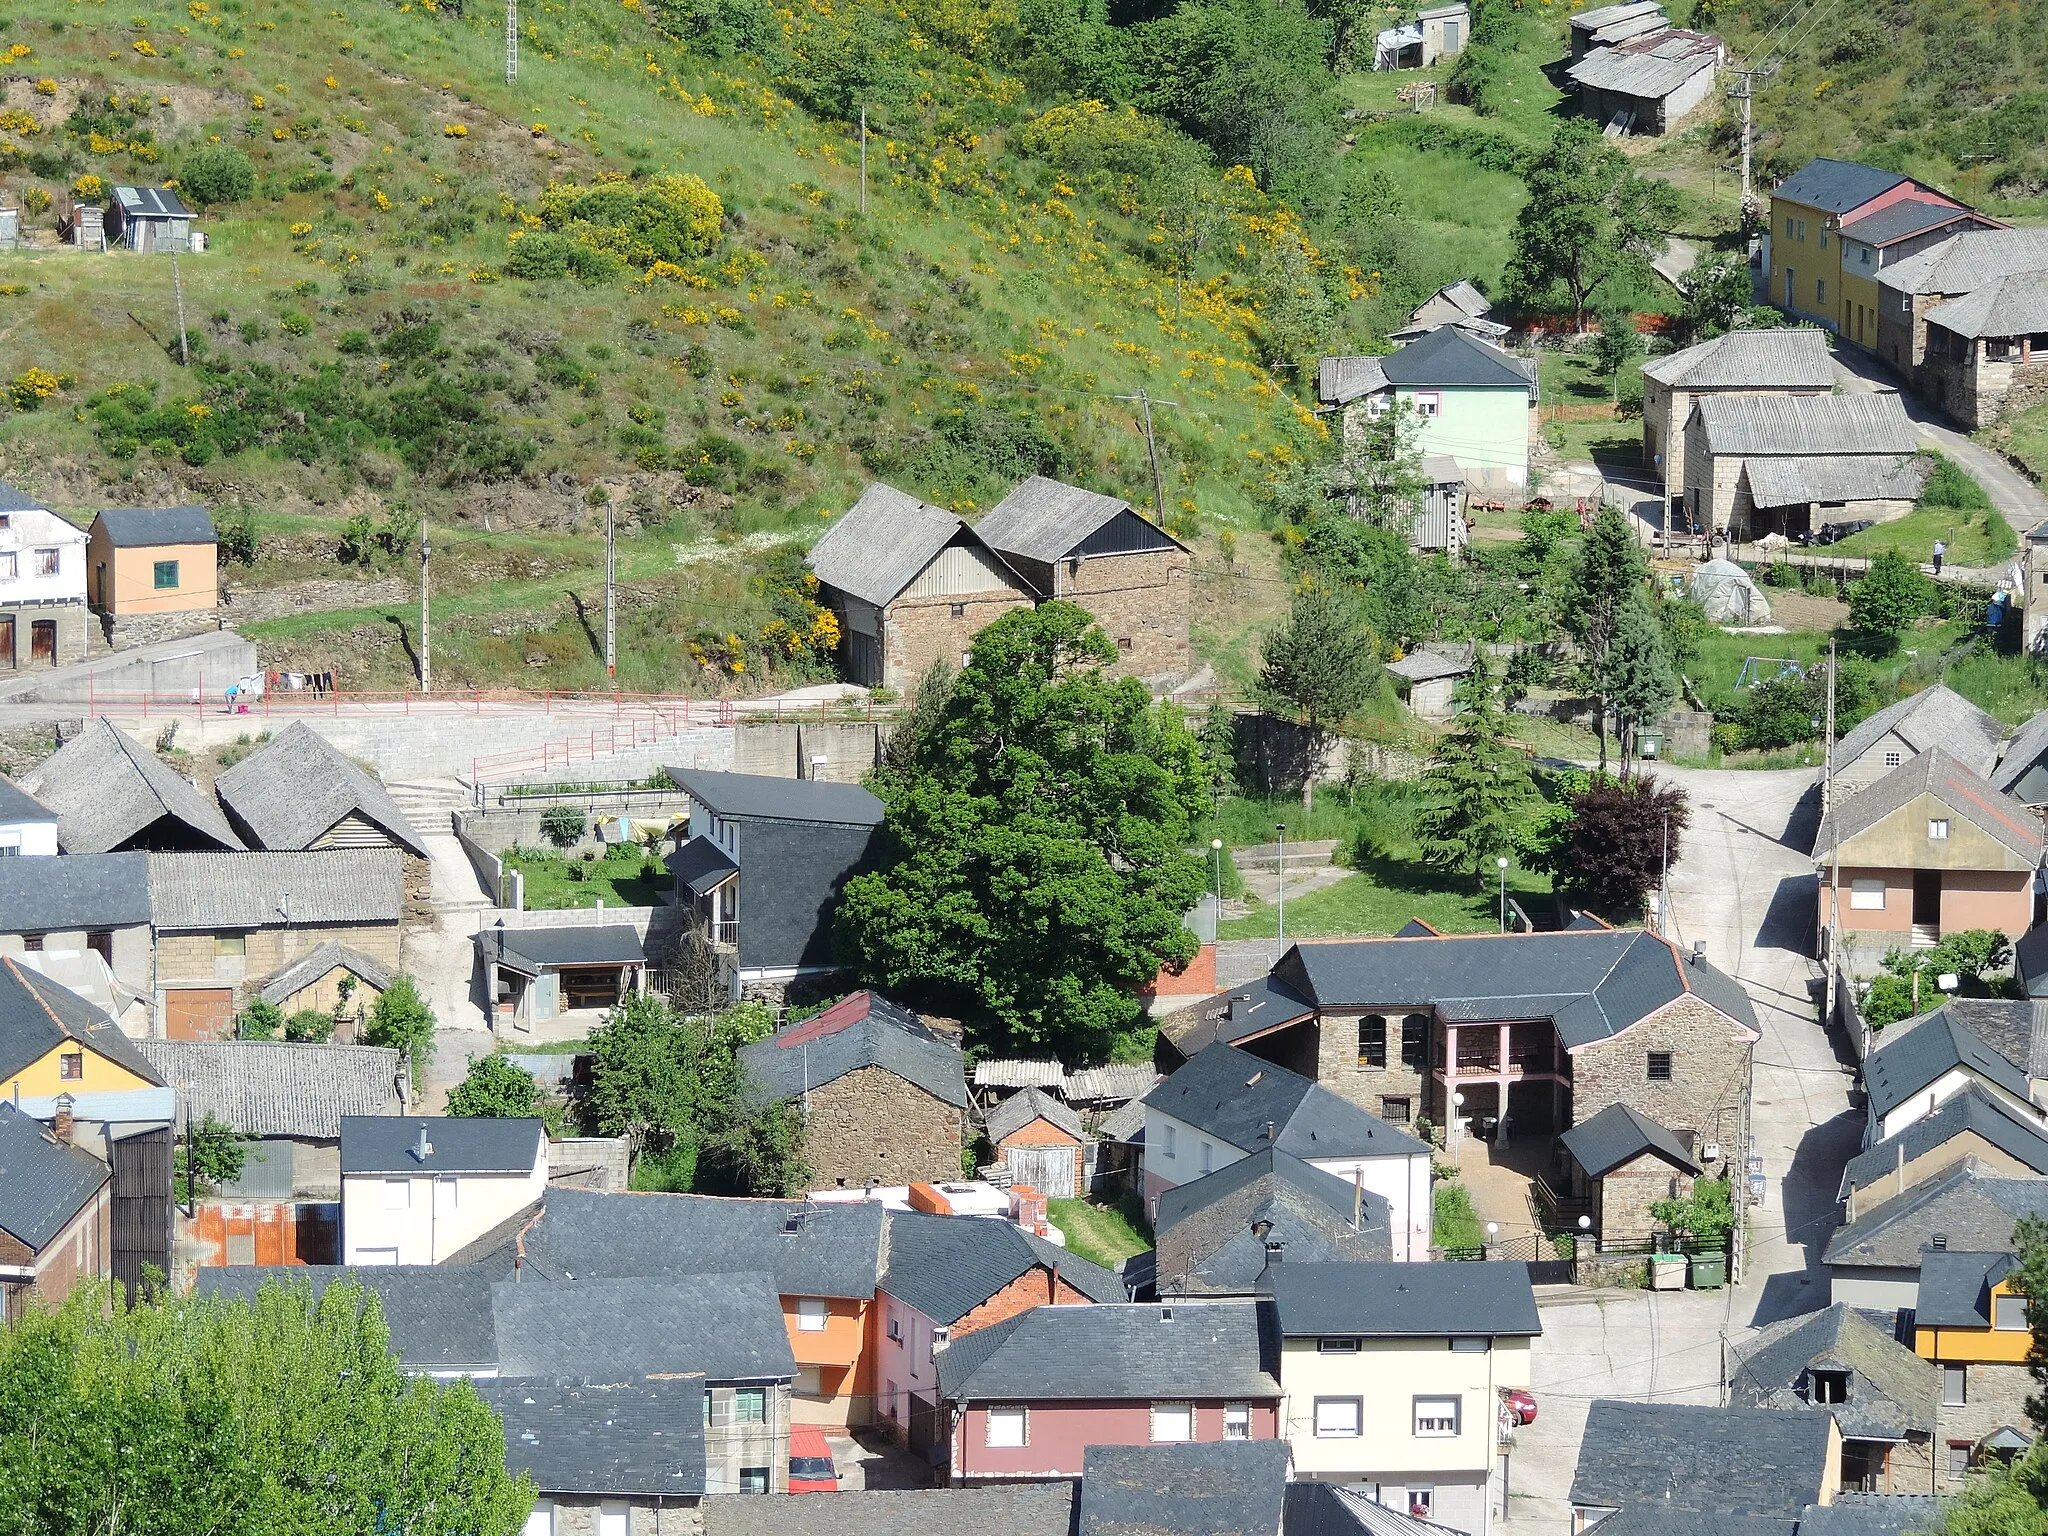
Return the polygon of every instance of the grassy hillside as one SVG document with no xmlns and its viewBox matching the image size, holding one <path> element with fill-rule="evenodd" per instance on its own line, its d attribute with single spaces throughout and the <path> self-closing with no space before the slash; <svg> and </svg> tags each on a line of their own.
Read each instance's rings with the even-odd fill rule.
<svg viewBox="0 0 2048 1536">
<path fill-rule="evenodd" d="M 42 199 L 90 179 L 204 182 L 194 158 L 225 145 L 245 152 L 254 190 L 208 210 L 209 251 L 181 262 L 190 365 L 181 367 L 170 268 L 159 259 L 47 249 L 0 257 L 0 322 L 15 410 L 0 416 L 0 474 L 69 509 L 193 499 L 253 515 L 258 557 L 227 576 L 240 586 L 413 571 L 412 527 L 424 522 L 436 546 L 436 682 L 596 683 L 603 505 L 621 520 L 623 685 L 751 688 L 820 674 L 813 650 L 759 638 L 780 609 L 758 576 L 765 548 L 808 541 L 876 475 L 972 514 L 1033 470 L 1151 501 L 1152 479 L 1134 392 L 1152 392 L 1169 521 L 1220 571 L 1215 534 L 1254 521 L 1263 480 L 1313 432 L 1269 341 L 1290 271 L 1312 270 L 1324 291 L 1364 293 L 1241 173 L 1210 176 L 1203 203 L 1217 222 L 1177 287 L 1156 205 L 1089 146 L 1158 131 L 1113 113 L 1033 126 L 1018 81 L 972 59 L 971 21 L 938 6 L 912 15 L 912 89 L 875 116 L 868 217 L 858 214 L 858 141 L 845 122 L 804 110 L 743 58 L 679 45 L 675 11 L 652 0 L 548 0 L 526 5 L 518 85 L 503 84 L 502 12 L 493 6 L 352 0 L 330 8 L 219 0 L 131 13 L 71 0 L 17 0 L 1 20 L 0 182 L 47 241 Z M 409 672 L 409 605 L 292 614 L 250 626 L 285 663 L 337 666 L 352 685 L 397 685 Z M 1275 604 L 1278 583 L 1216 575 L 1207 643 L 1226 652 Z M 777 14 L 786 40 L 822 50 L 827 3 Z"/>
</svg>

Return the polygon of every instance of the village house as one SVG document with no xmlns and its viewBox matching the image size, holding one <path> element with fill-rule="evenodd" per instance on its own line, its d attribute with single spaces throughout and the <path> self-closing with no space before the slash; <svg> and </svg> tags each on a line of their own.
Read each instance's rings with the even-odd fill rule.
<svg viewBox="0 0 2048 1536">
<path fill-rule="evenodd" d="M 217 535 L 204 507 L 187 506 L 164 509 L 112 508 L 99 512 L 89 531 L 87 555 L 89 562 L 88 601 L 110 643 L 121 646 L 173 638 L 214 627 L 218 602 Z"/>
<path fill-rule="evenodd" d="M 1459 54 L 1470 36 L 1470 7 L 1461 3 L 1422 9 L 1414 21 L 1378 31 L 1375 41 L 1375 70 L 1426 69 L 1442 58 Z"/>
<path fill-rule="evenodd" d="M 1592 1403 L 1570 1490 L 1572 1536 L 1613 1519 L 1612 1533 L 1648 1531 L 1680 1524 L 1728 1529 L 1741 1520 L 1772 1520 L 1782 1532 L 1811 1506 L 1832 1504 L 1840 1485 L 1841 1433 L 1831 1415 L 1770 1409 L 1602 1399 Z"/>
<path fill-rule="evenodd" d="M 1271 1275 L 1274 1315 L 1281 1339 L 1279 1377 L 1287 1401 L 1283 1434 L 1292 1447 L 1295 1475 L 1369 1489 L 1378 1502 L 1441 1526 L 1481 1536 L 1506 1512 L 1506 1464 L 1498 1446 L 1502 1392 L 1530 1386 L 1530 1345 L 1543 1330 L 1525 1266 L 1491 1263 L 1406 1265 L 1282 1263 Z"/>
<path fill-rule="evenodd" d="M 87 534 L 22 491 L 0 483 L 0 671 L 68 665 L 84 659 L 88 648 L 86 597 Z"/>
<path fill-rule="evenodd" d="M 1926 347 L 1919 371 L 1921 391 L 1930 402 L 1967 430 L 1991 426 L 2007 409 L 2021 409 L 2048 396 L 2048 266 L 2040 270 L 2003 276 L 1937 307 L 1924 318 Z"/>
<path fill-rule="evenodd" d="M 704 1510 L 704 1536 L 928 1536 L 932 1533 L 972 1533 L 976 1536 L 1075 1536 L 1075 1487 L 1069 1482 L 1031 1483 L 968 1487 L 843 1491 L 831 1497 L 801 1497 L 785 1500 L 713 1500 Z"/>
<path fill-rule="evenodd" d="M 89 720 L 82 731 L 22 778 L 22 787 L 59 816 L 58 841 L 63 852 L 71 855 L 137 851 L 192 850 L 242 850 L 244 845 L 213 801 L 150 751 L 104 718 Z"/>
<path fill-rule="evenodd" d="M 547 1188 L 548 1158 L 546 1130 L 538 1118 L 428 1117 L 347 1114 L 340 1119 L 340 1180 L 343 1263 L 349 1265 L 440 1264 L 540 1198 Z"/>
<path fill-rule="evenodd" d="M 1840 1485 L 1843 1490 L 1885 1494 L 1939 1492 L 1933 1444 L 1939 1372 L 1896 1337 L 1894 1319 L 1836 1303 L 1818 1312 L 1777 1322 L 1735 1350 L 1728 1381 L 1730 1405 L 1740 1408 L 1765 1408 L 1832 1416 L 1842 1435 Z"/>
<path fill-rule="evenodd" d="M 149 885 L 157 958 L 156 994 L 163 1035 L 176 1039 L 216 1039 L 230 1032 L 235 1015 L 272 980 L 328 945 L 343 946 L 388 975 L 399 969 L 403 855 L 392 848 L 341 848 L 299 853 L 156 853 L 149 856 Z M 298 967 L 289 978 L 299 992 L 320 982 Z"/>
<path fill-rule="evenodd" d="M 1995 767 L 1984 773 L 1994 788 L 2018 801 L 2039 815 L 2048 814 L 2048 709 L 2035 714 L 2013 732 L 2004 745 Z"/>
<path fill-rule="evenodd" d="M 1834 332 L 1856 335 L 1855 314 L 1843 292 L 1844 248 L 1841 229 L 1900 203 L 1913 202 L 1969 212 L 1964 206 L 1908 176 L 1851 162 L 1817 157 L 1773 189 L 1764 260 L 1768 276 L 1766 300 L 1797 319 L 1811 320 Z"/>
<path fill-rule="evenodd" d="M 522 1536 L 700 1536 L 706 1477 L 705 1380 L 700 1374 L 688 1374 L 653 1380 L 601 1383 L 503 1377 L 479 1384 L 479 1392 L 504 1423 L 507 1471 L 530 1478 L 538 1495 L 522 1529 Z"/>
<path fill-rule="evenodd" d="M 1278 1532 L 1282 1536 L 1346 1536 L 1356 1528 L 1331 1512 L 1317 1511 L 1326 1524 L 1302 1518 L 1288 1483 L 1289 1453 L 1284 1443 L 1261 1439 L 1246 1441 L 1189 1441 L 1142 1445 L 1102 1444 L 1087 1447 L 1076 1505 L 1076 1536 L 1134 1536 L 1142 1531 L 1207 1536 Z"/>
<path fill-rule="evenodd" d="M 1612 1103 L 1568 1130 L 1558 1140 L 1569 1161 L 1552 1199 L 1560 1214 L 1582 1207 L 1603 1244 L 1624 1245 L 1649 1238 L 1663 1226 L 1651 1213 L 1657 1201 L 1688 1199 L 1702 1170 L 1688 1142 L 1624 1103 Z"/>
<path fill-rule="evenodd" d="M 1912 758 L 1826 812 L 1816 834 L 1812 855 L 1819 874 L 1819 925 L 1824 932 L 1836 924 L 1853 941 L 1932 947 L 1945 934 L 1978 927 L 2014 934 L 2026 932 L 2036 915 L 2035 876 L 2044 859 L 2042 822 L 1937 745 Z M 1848 898 L 1839 912 L 1833 909 L 1837 890 Z"/>
<path fill-rule="evenodd" d="M 955 1340 L 937 1357 L 938 1390 L 949 1414 L 949 1480 L 956 1482 L 1080 1476 L 1088 1446 L 1277 1439 L 1280 1434 L 1281 1390 L 1269 1330 L 1260 1329 L 1259 1304 L 1248 1300 L 1036 1307 Z"/>
<path fill-rule="evenodd" d="M 57 814 L 4 777 L 0 777 L 0 857 L 17 856 L 55 856 L 59 851 Z"/>
<path fill-rule="evenodd" d="M 1388 1203 L 1392 1257 L 1417 1262 L 1427 1258 L 1432 1210 L 1430 1149 L 1426 1143 L 1295 1072 L 1223 1043 L 1209 1046 L 1154 1088 L 1144 1099 L 1143 1191 L 1148 1213 L 1155 1213 L 1165 1191 L 1197 1180 L 1242 1159 L 1273 1148 L 1382 1197 Z"/>
<path fill-rule="evenodd" d="M 1988 1171 L 2015 1176 L 2048 1175 L 2048 1134 L 2035 1111 L 2014 1106 L 2005 1095 L 1976 1080 L 1944 1099 L 1936 1091 L 1937 1108 L 1908 1120 L 1901 1130 L 1870 1143 L 1845 1165 L 1839 1193 L 1847 1220 L 1853 1221 L 1875 1206 L 1971 1158 Z M 1931 1081 L 1939 1084 L 1948 1072 L 1939 1070 Z"/>
<path fill-rule="evenodd" d="M 1489 318 L 1493 304 L 1474 282 L 1462 279 L 1443 287 L 1413 310 L 1405 326 L 1388 333 L 1388 340 L 1398 346 L 1413 341 L 1441 327 L 1450 326 L 1464 330 L 1479 340 L 1496 343 L 1509 334 L 1509 326 Z M 1324 366 L 1373 360 L 1324 358 Z"/>
<path fill-rule="evenodd" d="M 740 1063 L 768 1102 L 800 1103 L 804 1112 L 804 1160 L 820 1186 L 891 1185 L 958 1176 L 968 1098 L 962 1052 L 958 1042 L 933 1030 L 917 1015 L 865 990 L 742 1050 Z"/>
<path fill-rule="evenodd" d="M 1254 1296 L 1268 1289 L 1273 1266 L 1280 1263 L 1382 1262 L 1392 1258 L 1390 1205 L 1383 1195 L 1365 1190 L 1361 1181 L 1345 1181 L 1274 1147 L 1159 1194 L 1154 1220 L 1153 1286 L 1160 1298 L 1213 1295 Z"/>
<path fill-rule="evenodd" d="M 1772 533 L 1795 536 L 1817 531 L 1824 523 L 1858 518 L 1886 521 L 1911 511 L 1929 472 L 1931 462 L 1917 454 L 1917 435 L 1898 397 L 1892 394 L 1823 395 L 1710 395 L 1696 399 L 1687 422 L 1683 491 L 1686 511 L 1699 528 L 1724 529 L 1739 543 Z"/>
<path fill-rule="evenodd" d="M 1013 1184 L 1030 1187 L 1051 1198 L 1076 1198 L 1086 1194 L 1086 1135 L 1079 1115 L 1072 1108 L 1039 1088 L 1028 1088 L 1005 1099 L 988 1113 L 983 1131 L 995 1150 L 996 1162 Z"/>
<path fill-rule="evenodd" d="M 1737 330 L 1645 362 L 1643 369 L 1643 463 L 1662 479 L 1666 498 L 1679 498 L 1683 488 L 1687 441 L 1686 428 L 1696 401 L 1710 395 L 1816 395 L 1831 392 L 1835 374 L 1824 334 L 1810 327 Z"/>
<path fill-rule="evenodd" d="M 1890 271 L 1962 231 L 2000 229 L 1998 221 L 1948 203 L 1914 198 L 1894 202 L 1841 224 L 1839 232 L 1842 305 L 1840 335 L 1866 351 L 1880 351 L 1886 334 L 1884 281 Z M 1910 378 L 1909 368 L 1900 370 Z"/>
<path fill-rule="evenodd" d="M 1952 1099 L 1974 1091 L 2036 1130 L 2048 1123 L 2033 1101 L 2034 1082 L 2048 1073 L 2048 1062 L 2032 1059 L 2048 1053 L 2048 1038 L 2036 1043 L 2031 1002 L 2017 1000 L 1950 998 L 1919 1018 L 1885 1027 L 1864 1063 L 1868 1121 L 1864 1140 L 1867 1147 L 1896 1136 Z"/>
<path fill-rule="evenodd" d="M 1674 130 L 1712 98 L 1719 68 L 1727 60 L 1726 44 L 1715 35 L 1667 27 L 1592 50 L 1568 66 L 1565 74 L 1577 88 L 1580 111 L 1603 126 L 1607 136 L 1660 136 Z"/>
<path fill-rule="evenodd" d="M 871 485 L 811 549 L 806 562 L 840 623 L 845 675 L 853 683 L 908 695 L 932 666 L 964 667 L 974 634 L 1007 611 L 1033 605 L 1037 596 L 1030 584 L 958 516 L 878 482 Z"/>
<path fill-rule="evenodd" d="M 691 797 L 689 836 L 668 859 L 678 902 L 689 916 L 694 940 L 714 958 L 721 987 L 732 997 L 798 1003 L 825 990 L 842 969 L 833 941 L 833 919 L 845 882 L 872 866 L 884 811 L 881 800 L 857 785 L 671 767 L 667 773 Z"/>
<path fill-rule="evenodd" d="M 1091 615 L 1118 651 L 1111 672 L 1157 683 L 1179 682 L 1192 671 L 1189 632 L 1189 574 L 1191 555 L 1186 547 L 1124 501 L 1035 474 L 1011 491 L 976 524 L 974 532 L 1042 597 L 1075 602 Z"/>
<path fill-rule="evenodd" d="M 1622 3 L 1586 9 L 1573 14 L 1569 20 L 1569 58 L 1576 61 L 1598 49 L 1611 47 L 1634 38 L 1661 31 L 1670 24 L 1660 0 L 1626 0 Z"/>
<path fill-rule="evenodd" d="M 1471 642 L 1459 645 L 1423 645 L 1384 667 L 1413 714 L 1423 720 L 1449 720 L 1456 714 L 1456 692 L 1458 685 L 1475 671 L 1477 664 L 1477 643 Z"/>
<path fill-rule="evenodd" d="M 0 1101 L 0 1238 L 0 1323 L 15 1324 L 33 1303 L 56 1309 L 77 1287 L 107 1281 L 112 1273 L 112 1177 L 109 1165 L 69 1142 L 72 1120 L 67 1106 L 58 1111 L 50 1128 L 8 1102 Z"/>
<path fill-rule="evenodd" d="M 1970 772 L 1986 778 L 1993 776 L 2006 728 L 2002 722 L 1938 682 L 1872 714 L 1840 738 L 1833 751 L 1832 791 L 1839 799 L 1868 787 L 1907 761 L 1937 747 Z"/>
<path fill-rule="evenodd" d="M 182 253 L 194 249 L 190 231 L 194 215 L 173 188 L 115 185 L 109 191 L 102 225 L 108 241 L 137 251 Z"/>
<path fill-rule="evenodd" d="M 2008 1248 L 2016 1221 L 2027 1216 L 2048 1219 L 2048 1180 L 1993 1173 L 1967 1157 L 1947 1170 L 1875 1205 L 1835 1230 L 1823 1249 L 1822 1262 L 1829 1272 L 1830 1300 L 1885 1313 L 1917 1308 L 1925 1256 L 1949 1251 L 1990 1252 Z"/>
<path fill-rule="evenodd" d="M 1997 288 L 2003 301 L 2008 280 L 2017 280 L 2015 295 L 2030 286 L 2037 290 L 2048 283 L 2048 230 L 1987 227 L 1992 221 L 1978 220 L 1977 226 L 1946 229 L 1939 240 L 1886 266 L 1879 276 L 1879 352 L 1924 398 L 1933 399 L 1932 381 L 1926 376 L 1929 320 L 1937 311 L 1972 294 Z M 1966 401 L 1982 409 L 1996 404 L 1972 398 Z M 2030 355 L 2042 346 L 2037 336 L 2026 350 Z"/>
<path fill-rule="evenodd" d="M 1531 408 L 1537 397 L 1533 361 L 1513 356 L 1455 323 L 1444 323 L 1385 357 L 1324 358 L 1319 370 L 1319 398 L 1324 408 L 1341 412 L 1346 440 L 1360 439 L 1366 424 L 1392 410 L 1411 411 L 1416 422 L 1415 445 L 1424 456 L 1450 459 L 1472 492 L 1497 496 L 1525 491 L 1528 481 Z"/>
<path fill-rule="evenodd" d="M 154 947 L 146 856 L 139 853 L 65 855 L 60 858 L 0 858 L 0 955 L 14 955 L 38 966 L 67 955 L 75 965 L 104 974 L 74 981 L 52 976 L 103 1006 L 133 1036 L 148 1034 L 154 1011 Z"/>
<path fill-rule="evenodd" d="M 379 779 L 354 763 L 303 722 L 296 721 L 223 773 L 215 783 L 215 793 L 247 848 L 275 852 L 343 848 L 396 848 L 420 858 L 429 857 L 424 841 Z"/>
<path fill-rule="evenodd" d="M 1974 1467 L 2024 1451 L 2036 1436 L 2026 1403 L 2036 1384 L 2027 1363 L 2031 1342 L 2030 1302 L 2016 1287 L 2018 1260 L 2007 1237 L 1973 1252 L 1957 1241 L 1922 1254 L 1918 1298 L 1912 1317 L 1914 1351 L 1940 1373 L 1932 1436 L 1936 1455 L 1935 1480 L 1930 1491 L 1956 1491 Z"/>
</svg>

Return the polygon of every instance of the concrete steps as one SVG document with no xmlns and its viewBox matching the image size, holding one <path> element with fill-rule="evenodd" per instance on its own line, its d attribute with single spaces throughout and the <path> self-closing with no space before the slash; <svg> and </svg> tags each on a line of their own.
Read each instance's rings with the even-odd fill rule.
<svg viewBox="0 0 2048 1536">
<path fill-rule="evenodd" d="M 453 835 L 453 813 L 469 807 L 473 802 L 470 791 L 456 780 L 427 780 L 391 783 L 386 786 L 393 798 L 422 836 Z"/>
</svg>

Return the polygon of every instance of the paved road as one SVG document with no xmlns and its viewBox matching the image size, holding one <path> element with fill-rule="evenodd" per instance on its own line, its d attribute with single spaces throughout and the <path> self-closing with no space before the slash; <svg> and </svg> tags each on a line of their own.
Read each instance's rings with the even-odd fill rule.
<svg viewBox="0 0 2048 1536">
<path fill-rule="evenodd" d="M 1814 912 L 1809 846 L 1816 817 L 1811 770 L 1767 773 L 1660 768 L 1659 776 L 1688 790 L 1694 817 L 1672 879 L 1673 938 L 1684 946 L 1703 940 L 1709 959 L 1745 983 L 1763 1031 L 1754 1055 L 1753 1134 L 1769 1180 L 1766 1202 L 1751 1210 L 1749 1255 L 1743 1284 L 1716 1293 L 1574 1292 L 1562 1288 L 1542 1299 L 1545 1330 L 1533 1353 L 1539 1421 L 1520 1432 L 1513 1463 L 1508 1530 L 1558 1536 L 1568 1528 L 1568 1490 L 1590 1402 L 1597 1397 L 1718 1403 L 1724 1350 L 1755 1327 L 1822 1306 L 1827 1298 L 1817 1256 L 1833 1223 L 1840 1168 L 1857 1144 L 1858 1127 L 1849 1110 L 1850 1071 L 1816 1021 L 1807 983 L 1818 971 L 1810 957 Z"/>
</svg>

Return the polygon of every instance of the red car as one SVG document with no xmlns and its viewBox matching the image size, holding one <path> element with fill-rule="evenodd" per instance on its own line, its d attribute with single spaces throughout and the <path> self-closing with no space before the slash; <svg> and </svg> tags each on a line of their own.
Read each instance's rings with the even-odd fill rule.
<svg viewBox="0 0 2048 1536">
<path fill-rule="evenodd" d="M 789 1492 L 793 1494 L 839 1491 L 838 1476 L 827 1441 L 821 1429 L 815 1426 L 795 1425 L 790 1432 Z"/>
<path fill-rule="evenodd" d="M 1502 1399 L 1513 1414 L 1518 1425 L 1528 1425 L 1535 1421 L 1538 1411 L 1536 1399 L 1525 1389 L 1511 1388 L 1502 1390 Z"/>
</svg>

